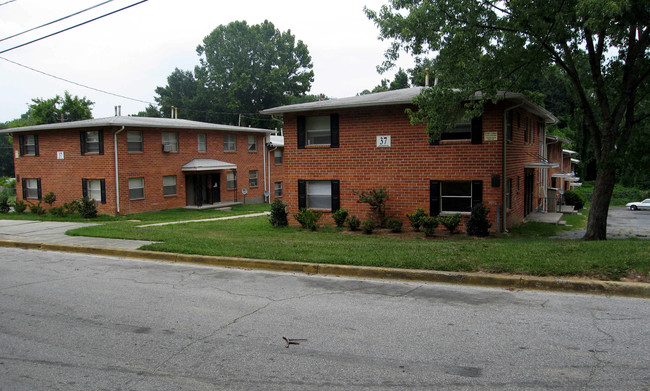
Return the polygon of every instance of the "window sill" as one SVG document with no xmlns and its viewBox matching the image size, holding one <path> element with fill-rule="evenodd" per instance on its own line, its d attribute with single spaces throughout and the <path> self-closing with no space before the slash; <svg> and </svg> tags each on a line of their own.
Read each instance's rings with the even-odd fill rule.
<svg viewBox="0 0 650 391">
<path fill-rule="evenodd" d="M 469 139 L 464 139 L 460 140 L 440 140 L 439 145 L 452 145 L 467 144 L 471 144 L 471 140 Z"/>
<path fill-rule="evenodd" d="M 168 195 L 163 195 L 164 198 L 171 198 L 176 197 L 179 195 L 177 194 L 170 194 Z"/>
<path fill-rule="evenodd" d="M 129 199 L 129 201 L 138 201 L 145 200 L 145 198 L 139 198 L 135 199 Z"/>
<path fill-rule="evenodd" d="M 470 216 L 471 214 L 471 212 L 442 212 L 438 215 L 441 216 L 451 216 L 460 213 L 462 217 L 463 216 Z"/>
<path fill-rule="evenodd" d="M 132 154 L 144 154 L 144 152 L 142 151 L 127 151 L 127 153 Z"/>
<path fill-rule="evenodd" d="M 232 151 L 234 150 L 225 150 L 222 152 L 227 153 L 235 153 L 237 152 L 236 150 Z"/>
<path fill-rule="evenodd" d="M 329 149 L 331 148 L 331 144 L 320 144 L 316 145 L 305 145 L 305 149 Z"/>
</svg>

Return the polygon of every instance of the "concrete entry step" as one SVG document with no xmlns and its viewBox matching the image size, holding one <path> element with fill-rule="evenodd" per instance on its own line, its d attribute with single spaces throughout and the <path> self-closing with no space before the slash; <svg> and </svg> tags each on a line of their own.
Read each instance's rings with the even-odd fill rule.
<svg viewBox="0 0 650 391">
<path fill-rule="evenodd" d="M 553 224 L 559 224 L 563 216 L 563 213 L 551 213 L 533 212 L 528 215 L 524 220 L 526 222 L 539 222 Z"/>
</svg>

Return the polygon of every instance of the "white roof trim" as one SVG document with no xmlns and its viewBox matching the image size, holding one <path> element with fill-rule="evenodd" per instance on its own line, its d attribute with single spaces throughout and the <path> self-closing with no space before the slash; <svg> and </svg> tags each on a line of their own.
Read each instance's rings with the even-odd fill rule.
<svg viewBox="0 0 650 391">
<path fill-rule="evenodd" d="M 350 108 L 412 104 L 413 99 L 421 93 L 423 89 L 429 87 L 414 87 L 408 88 L 343 98 L 297 104 L 281 106 L 267 109 L 260 111 L 261 114 L 278 114 L 314 111 L 318 111 Z M 555 123 L 559 121 L 552 113 L 532 102 L 522 94 L 503 91 L 499 91 L 497 96 L 505 99 L 521 101 L 527 109 L 545 118 L 545 123 Z M 481 92 L 477 92 L 471 99 L 483 99 Z"/>
<path fill-rule="evenodd" d="M 577 154 L 577 152 L 572 150 L 567 149 L 563 149 L 563 153 L 571 155 L 576 154 Z"/>
<path fill-rule="evenodd" d="M 0 130 L 0 133 L 13 133 L 50 130 L 109 127 L 147 128 L 208 130 L 238 132 L 273 133 L 273 130 L 257 128 L 252 128 L 209 123 L 180 119 L 162 118 L 118 116 L 103 118 L 78 121 L 12 128 Z"/>
<path fill-rule="evenodd" d="M 192 172 L 211 171 L 226 170 L 237 169 L 236 164 L 220 161 L 212 159 L 194 159 L 182 166 L 182 172 Z"/>
</svg>

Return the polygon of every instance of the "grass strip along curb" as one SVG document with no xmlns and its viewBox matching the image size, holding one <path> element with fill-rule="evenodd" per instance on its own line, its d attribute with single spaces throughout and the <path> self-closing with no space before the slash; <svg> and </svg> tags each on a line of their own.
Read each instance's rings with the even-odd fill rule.
<svg viewBox="0 0 650 391">
<path fill-rule="evenodd" d="M 208 256 L 137 250 L 57 244 L 0 240 L 0 247 L 66 252 L 173 262 L 276 271 L 364 278 L 447 283 L 491 287 L 498 287 L 506 289 L 528 289 L 558 291 L 580 293 L 592 293 L 623 296 L 650 298 L 650 284 L 628 282 L 566 279 L 551 277 L 541 277 L 521 275 L 504 275 L 485 273 L 445 272 L 439 271 L 325 264 L 251 259 L 232 257 Z"/>
</svg>

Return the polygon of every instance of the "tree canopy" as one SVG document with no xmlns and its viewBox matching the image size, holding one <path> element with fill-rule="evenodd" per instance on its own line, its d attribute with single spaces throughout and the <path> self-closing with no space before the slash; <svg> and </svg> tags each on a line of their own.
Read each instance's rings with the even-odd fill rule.
<svg viewBox="0 0 650 391">
<path fill-rule="evenodd" d="M 249 25 L 244 21 L 236 21 L 225 25 L 221 25 L 204 38 L 203 43 L 197 47 L 197 53 L 200 57 L 200 65 L 196 66 L 193 72 L 176 69 L 168 78 L 168 86 L 156 88 L 158 96 L 156 100 L 162 107 L 163 112 L 169 112 L 171 106 L 180 107 L 184 118 L 229 124 L 238 124 L 241 117 L 237 114 L 244 114 L 248 120 L 247 124 L 262 126 L 271 124 L 260 124 L 255 117 L 260 110 L 289 103 L 292 96 L 301 96 L 310 90 L 314 75 L 312 62 L 306 45 L 292 35 L 290 30 L 281 33 L 269 20 L 257 25 Z"/>
<path fill-rule="evenodd" d="M 67 122 L 83 120 L 92 118 L 91 106 L 95 103 L 83 97 L 71 96 L 66 90 L 63 97 L 57 95 L 53 98 L 47 99 L 38 98 L 32 99 L 33 103 L 29 105 L 28 112 L 21 117 L 26 121 L 23 126 L 32 125 L 48 124 L 59 122 Z"/>
<path fill-rule="evenodd" d="M 606 238 L 607 214 L 616 176 L 627 143 L 647 118 L 647 112 L 639 109 L 647 105 L 649 89 L 650 63 L 648 49 L 650 42 L 650 9 L 646 0 L 550 0 L 543 2 L 516 0 L 506 2 L 487 0 L 439 0 L 434 2 L 419 0 L 392 0 L 378 12 L 366 8 L 366 15 L 378 25 L 382 39 L 392 40 L 383 68 L 390 68 L 402 49 L 416 56 L 437 55 L 433 62 L 435 74 L 441 79 L 436 88 L 428 89 L 416 100 L 420 110 L 412 113 L 412 120 L 426 122 L 428 132 L 435 134 L 448 127 L 461 103 L 477 91 L 482 91 L 484 95 L 498 98 L 498 90 L 518 90 L 525 79 L 555 65 L 566 75 L 592 142 L 597 170 L 595 187 L 585 239 L 601 240 Z"/>
</svg>

